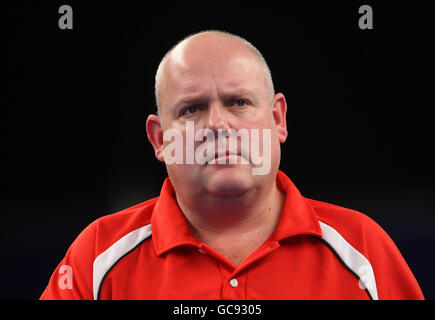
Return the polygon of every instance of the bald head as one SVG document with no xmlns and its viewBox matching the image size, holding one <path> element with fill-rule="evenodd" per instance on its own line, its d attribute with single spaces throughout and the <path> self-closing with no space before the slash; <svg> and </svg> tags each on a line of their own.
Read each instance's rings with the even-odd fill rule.
<svg viewBox="0 0 435 320">
<path fill-rule="evenodd" d="M 212 31 L 203 31 L 189 36 L 180 41 L 165 54 L 158 67 L 155 78 L 155 97 L 159 115 L 160 113 L 162 101 L 161 97 L 165 90 L 166 83 L 171 81 L 171 72 L 189 72 L 189 68 L 200 60 L 209 61 L 212 69 L 212 64 L 218 60 L 226 61 L 237 58 L 244 59 L 250 59 L 254 61 L 259 74 L 263 79 L 270 103 L 274 96 L 274 88 L 270 70 L 265 60 L 260 52 L 250 43 L 246 40 L 236 35 L 221 31 L 210 30 Z"/>
</svg>

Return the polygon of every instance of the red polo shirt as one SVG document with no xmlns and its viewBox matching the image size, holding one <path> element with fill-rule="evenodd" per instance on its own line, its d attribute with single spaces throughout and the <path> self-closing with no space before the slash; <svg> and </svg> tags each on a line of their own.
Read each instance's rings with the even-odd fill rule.
<svg viewBox="0 0 435 320">
<path fill-rule="evenodd" d="M 266 242 L 236 267 L 229 260 L 207 245 L 199 241 L 192 235 L 184 216 L 173 197 L 175 191 L 168 177 L 165 181 L 159 196 L 117 213 L 100 218 L 89 225 L 76 239 L 55 271 L 40 299 L 422 299 L 423 295 L 415 278 L 393 242 L 381 227 L 368 217 L 356 211 L 317 201 L 304 198 L 286 175 L 279 170 L 276 181 L 278 188 L 286 192 L 286 199 L 277 228 Z"/>
</svg>

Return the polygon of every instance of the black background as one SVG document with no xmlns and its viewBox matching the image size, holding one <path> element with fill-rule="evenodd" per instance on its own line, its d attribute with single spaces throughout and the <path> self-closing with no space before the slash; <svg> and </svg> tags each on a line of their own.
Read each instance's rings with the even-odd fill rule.
<svg viewBox="0 0 435 320">
<path fill-rule="evenodd" d="M 288 105 L 288 140 L 282 147 L 281 167 L 305 196 L 361 211 L 379 223 L 393 239 L 407 261 L 427 298 L 435 299 L 435 192 L 432 150 L 433 144 L 432 110 L 433 75 L 429 71 L 429 46 L 433 39 L 428 8 L 414 2 L 400 3 L 349 2 L 316 4 L 309 2 L 286 5 L 278 2 L 237 4 L 220 2 L 141 4 L 133 2 L 19 2 L 9 7 L 7 29 L 7 107 L 2 122 L 6 148 L 3 181 L 7 191 L 2 202 L 0 256 L 2 274 L 0 299 L 35 299 L 39 297 L 70 244 L 87 225 L 100 216 L 118 211 L 158 195 L 166 174 L 164 165 L 158 162 L 146 137 L 145 122 L 147 115 L 155 111 L 153 91 L 155 71 L 162 56 L 176 42 L 188 34 L 206 29 L 221 29 L 240 35 L 251 42 L 263 53 L 271 69 L 276 90 L 285 94 Z M 358 7 L 364 4 L 372 5 L 374 15 L 374 30 L 358 29 Z M 59 6 L 67 3 L 73 7 L 73 30 L 59 30 Z"/>
</svg>

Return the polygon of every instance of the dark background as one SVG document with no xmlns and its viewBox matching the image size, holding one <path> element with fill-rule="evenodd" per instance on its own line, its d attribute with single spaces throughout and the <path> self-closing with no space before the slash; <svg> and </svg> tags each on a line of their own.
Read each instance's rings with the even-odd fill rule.
<svg viewBox="0 0 435 320">
<path fill-rule="evenodd" d="M 187 5 L 162 2 L 161 6 L 121 2 L 19 2 L 8 9 L 7 38 L 7 98 L 5 115 L 2 119 L 6 148 L 3 181 L 7 191 L 1 205 L 0 265 L 2 275 L 0 299 L 37 299 L 71 243 L 86 226 L 98 217 L 118 211 L 158 195 L 166 174 L 164 166 L 156 160 L 145 130 L 145 121 L 148 114 L 155 111 L 153 91 L 155 70 L 164 53 L 177 41 L 191 33 L 206 29 L 221 29 L 240 35 L 253 43 L 264 55 L 271 69 L 276 89 L 287 96 L 289 139 L 282 146 L 281 167 L 305 196 L 358 210 L 373 218 L 388 232 L 402 253 L 420 284 L 426 298 L 435 299 L 435 200 L 433 144 L 432 110 L 433 74 L 428 74 L 429 44 L 433 41 L 428 8 L 414 2 L 400 3 L 347 2 L 321 5 L 312 3 L 285 5 L 277 2 L 241 4 L 205 1 Z M 374 30 L 358 29 L 358 7 L 364 4 L 372 5 L 374 15 Z M 60 30 L 58 9 L 64 3 L 73 7 L 73 30 Z"/>
</svg>

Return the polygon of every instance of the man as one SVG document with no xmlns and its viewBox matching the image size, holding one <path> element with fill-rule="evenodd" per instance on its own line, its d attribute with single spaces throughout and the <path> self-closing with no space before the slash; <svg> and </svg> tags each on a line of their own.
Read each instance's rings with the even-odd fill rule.
<svg viewBox="0 0 435 320">
<path fill-rule="evenodd" d="M 280 146 L 287 139 L 285 96 L 280 93 L 275 94 L 269 69 L 261 54 L 243 38 L 220 31 L 207 31 L 189 36 L 171 49 L 162 60 L 156 74 L 156 98 L 159 115 L 149 115 L 145 128 L 158 160 L 165 162 L 169 178 L 165 180 L 159 197 L 144 202 L 120 212 L 100 218 L 87 227 L 74 242 L 54 273 L 40 299 L 422 299 L 423 295 L 416 280 L 395 245 L 385 232 L 367 216 L 352 210 L 304 198 L 286 175 L 279 170 Z"/>
</svg>

